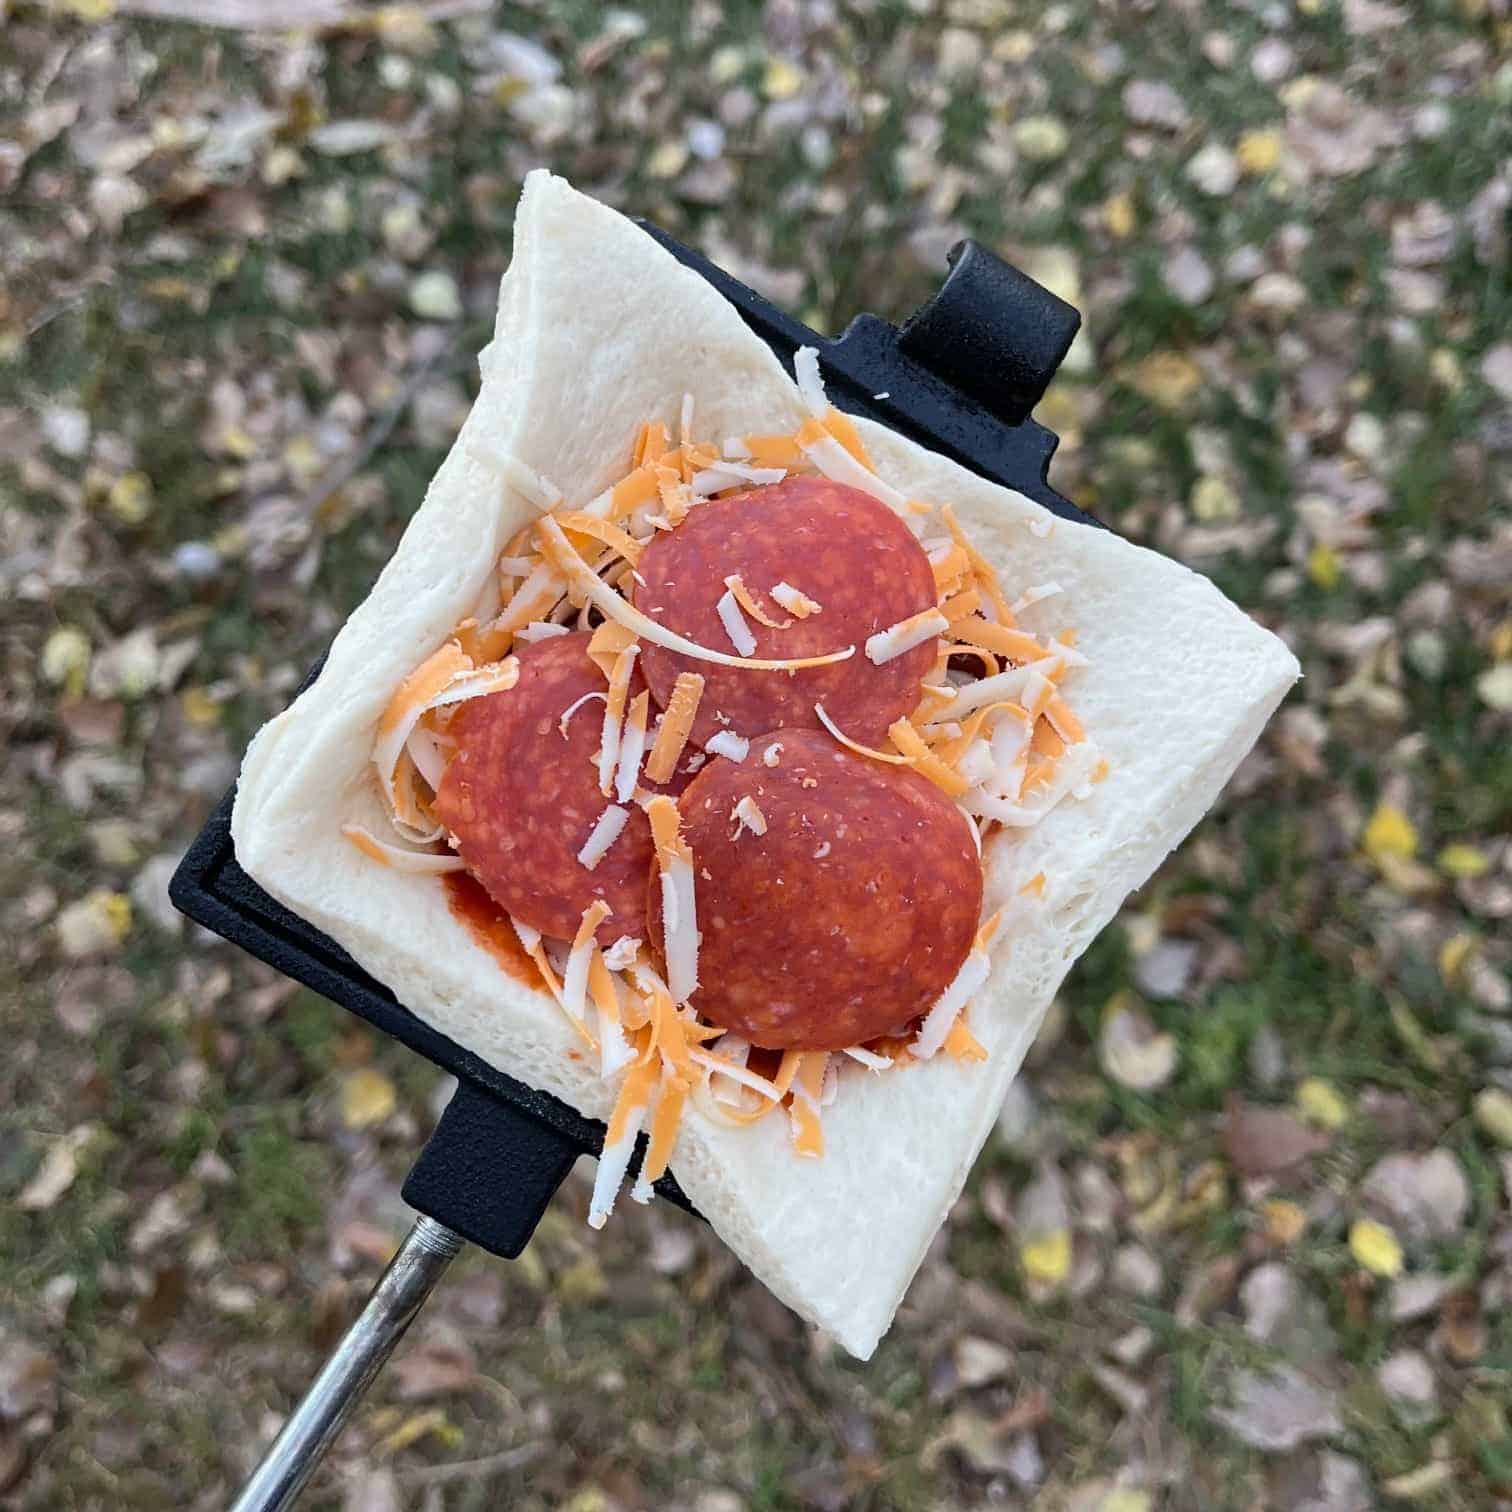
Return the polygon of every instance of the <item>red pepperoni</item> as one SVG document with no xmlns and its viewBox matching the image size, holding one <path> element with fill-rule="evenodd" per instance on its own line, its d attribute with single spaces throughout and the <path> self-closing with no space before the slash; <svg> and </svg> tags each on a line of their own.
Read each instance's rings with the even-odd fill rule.
<svg viewBox="0 0 1512 1512">
<path fill-rule="evenodd" d="M 856 756 L 819 731 L 781 730 L 755 739 L 743 764 L 716 757 L 679 798 L 683 834 L 691 848 L 696 880 L 700 987 L 692 1001 L 704 1016 L 766 1048 L 840 1049 L 898 1030 L 930 1007 L 955 977 L 970 950 L 981 912 L 983 872 L 967 819 L 938 789 L 914 772 Z M 748 795 L 762 812 L 767 832 L 759 837 L 730 818 L 737 803 Z M 661 941 L 660 887 L 653 867 L 647 907 L 651 941 Z M 776 767 L 764 765 L 764 752 L 780 746 Z"/>
<path fill-rule="evenodd" d="M 649 826 L 642 809 L 632 804 L 629 823 L 591 872 L 576 857 L 610 799 L 599 792 L 597 768 L 604 704 L 594 699 L 573 714 L 565 740 L 558 725 L 563 713 L 584 694 L 606 692 L 606 680 L 586 654 L 590 634 L 582 631 L 519 647 L 520 679 L 513 689 L 466 702 L 448 728 L 459 744 L 444 773 L 435 804 L 438 819 L 456 836 L 461 857 L 497 903 L 514 917 L 549 936 L 574 938 L 584 910 L 599 898 L 614 910 L 600 926 L 596 937 L 604 945 L 621 936 L 645 937 L 645 876 L 653 854 Z M 682 772 L 666 790 L 675 792 L 688 775 Z M 636 680 L 631 695 L 645 685 Z"/>
<path fill-rule="evenodd" d="M 776 631 L 748 618 L 759 658 L 792 659 L 856 646 L 851 660 L 792 673 L 729 668 L 694 660 L 648 642 L 641 662 L 655 698 L 664 707 L 679 671 L 696 671 L 707 680 L 691 737 L 701 745 L 722 728 L 747 737 L 782 727 L 817 727 L 814 705 L 820 701 L 841 730 L 863 743 L 878 743 L 892 722 L 912 712 L 935 653 L 929 642 L 878 667 L 865 658 L 867 637 L 936 604 L 935 584 L 928 558 L 903 521 L 873 496 L 826 479 L 802 476 L 699 504 L 676 530 L 656 536 L 640 560 L 633 602 L 654 620 L 710 649 L 733 650 L 716 608 L 728 576 L 736 573 L 769 617 L 780 621 L 790 616 L 768 596 L 771 588 L 783 580 L 821 604 L 823 611 Z"/>
</svg>

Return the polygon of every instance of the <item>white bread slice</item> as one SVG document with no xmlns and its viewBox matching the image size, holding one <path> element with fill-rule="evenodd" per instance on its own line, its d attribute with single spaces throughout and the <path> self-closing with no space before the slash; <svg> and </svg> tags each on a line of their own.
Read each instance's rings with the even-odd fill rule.
<svg viewBox="0 0 1512 1512">
<path fill-rule="evenodd" d="M 1111 767 L 1086 800 L 1065 802 L 1032 830 L 997 836 L 987 844 L 988 908 L 1011 898 L 1038 871 L 1047 877 L 1043 904 L 997 936 L 990 982 L 971 1007 L 971 1028 L 990 1053 L 984 1066 L 944 1058 L 880 1076 L 847 1067 L 840 1096 L 826 1112 L 824 1157 L 795 1158 L 783 1119 L 731 1130 L 688 1110 L 671 1166 L 686 1192 L 732 1249 L 775 1294 L 862 1359 L 870 1356 L 963 1182 L 1060 981 L 1087 944 L 1207 810 L 1300 670 L 1292 654 L 1197 574 L 1105 531 L 1057 520 L 1040 506 L 868 421 L 860 428 L 883 476 L 910 497 L 951 504 L 1012 593 L 1052 579 L 1065 591 L 1025 612 L 1033 630 L 1075 625 L 1089 665 L 1068 678 L 1068 696 Z M 623 217 L 540 171 L 527 180 L 479 399 L 375 589 L 340 630 L 319 680 L 257 736 L 246 754 L 232 828 L 240 863 L 271 893 L 332 937 L 419 1016 L 495 1066 L 597 1118 L 608 1115 L 614 1092 L 567 1052 L 571 1034 L 547 999 L 504 976 L 452 915 L 437 880 L 377 868 L 340 836 L 344 822 L 383 822 L 368 765 L 375 723 L 401 680 L 472 608 L 502 544 L 534 511 L 474 455 L 479 445 L 537 470 L 581 505 L 624 470 L 627 439 L 647 417 L 675 424 L 684 392 L 695 395 L 695 433 L 704 437 L 795 428 L 805 413 L 792 380 L 726 301 Z"/>
</svg>

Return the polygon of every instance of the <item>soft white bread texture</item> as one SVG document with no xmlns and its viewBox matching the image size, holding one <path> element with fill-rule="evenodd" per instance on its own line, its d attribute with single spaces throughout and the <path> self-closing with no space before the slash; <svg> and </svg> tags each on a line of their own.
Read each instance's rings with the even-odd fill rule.
<svg viewBox="0 0 1512 1512">
<path fill-rule="evenodd" d="M 851 1066 L 825 1119 L 825 1156 L 795 1158 L 784 1118 L 732 1130 L 688 1111 L 671 1165 L 680 1184 L 728 1245 L 777 1296 L 861 1358 L 869 1357 L 966 1177 L 1060 981 L 1090 941 L 1207 810 L 1300 670 L 1289 650 L 1192 571 L 1098 529 L 1068 523 L 878 425 L 860 423 L 880 473 L 908 497 L 951 503 L 1012 594 L 1053 579 L 1065 590 L 1024 613 L 1031 630 L 1075 625 L 1089 665 L 1067 678 L 1068 698 L 1109 761 L 1110 774 L 1085 800 L 1065 802 L 1033 829 L 996 836 L 986 849 L 989 910 L 1043 870 L 1045 900 L 998 934 L 989 984 L 971 1006 L 970 1027 L 990 1053 L 985 1066 L 945 1058 L 879 1076 Z M 317 682 L 255 738 L 243 766 L 232 830 L 240 863 L 270 892 L 336 940 L 417 1015 L 500 1069 L 599 1118 L 609 1113 L 614 1091 L 568 1054 L 571 1034 L 548 999 L 506 977 L 451 914 L 436 878 L 399 874 L 368 862 L 339 832 L 348 821 L 382 825 L 369 762 L 375 723 L 402 679 L 473 607 L 503 543 L 534 512 L 477 453 L 516 457 L 582 505 L 624 470 L 628 440 L 647 417 L 675 423 L 684 392 L 695 396 L 695 433 L 702 437 L 793 429 L 805 415 L 793 382 L 727 302 L 626 219 L 543 172 L 530 175 L 518 210 L 513 261 L 503 282 L 495 341 L 482 354 L 483 387 L 463 430 L 374 590 L 343 627 Z"/>
</svg>

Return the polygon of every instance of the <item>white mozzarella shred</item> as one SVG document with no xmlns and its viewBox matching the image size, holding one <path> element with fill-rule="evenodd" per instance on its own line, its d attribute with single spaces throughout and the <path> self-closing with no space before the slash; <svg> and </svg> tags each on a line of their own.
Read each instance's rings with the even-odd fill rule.
<svg viewBox="0 0 1512 1512">
<path fill-rule="evenodd" d="M 992 780 L 995 774 L 992 751 L 987 741 L 977 737 L 966 749 L 957 763 L 957 772 L 972 786 L 983 784 Z"/>
<path fill-rule="evenodd" d="M 528 622 L 515 631 L 516 638 L 527 643 L 532 643 L 569 634 L 567 627 L 550 621 L 537 620 Z"/>
<path fill-rule="evenodd" d="M 541 932 L 510 914 L 510 921 L 515 933 L 527 955 L 531 955 L 540 947 L 542 939 Z"/>
<path fill-rule="evenodd" d="M 838 1057 L 832 1053 L 827 1059 L 821 1085 L 819 1104 L 821 1109 L 831 1106 L 837 1098 L 839 1089 L 839 1070 Z"/>
<path fill-rule="evenodd" d="M 897 623 L 869 637 L 865 644 L 865 652 L 869 660 L 880 666 L 940 635 L 949 629 L 949 622 L 937 608 L 931 608 Z"/>
<path fill-rule="evenodd" d="M 966 820 L 970 829 L 978 858 L 982 853 L 982 838 L 979 824 L 976 818 L 963 810 L 963 816 Z"/>
<path fill-rule="evenodd" d="M 725 757 L 738 763 L 744 761 L 749 751 L 749 740 L 729 730 L 721 730 L 705 742 L 706 752 Z"/>
<path fill-rule="evenodd" d="M 765 835 L 767 828 L 766 818 L 752 796 L 748 794 L 741 797 L 733 808 L 730 817 L 737 827 L 734 838 L 738 838 L 741 833 L 747 831 L 759 837 Z"/>
<path fill-rule="evenodd" d="M 542 511 L 550 511 L 559 506 L 564 498 L 561 490 L 533 469 L 515 457 L 495 452 L 481 443 L 470 442 L 467 450 L 475 458 L 490 466 L 502 476 L 506 484 L 530 503 Z"/>
<path fill-rule="evenodd" d="M 528 577 L 538 564 L 536 558 L 520 556 L 501 556 L 497 563 L 498 573 L 502 576 L 521 578 Z"/>
<path fill-rule="evenodd" d="M 869 493 L 899 513 L 908 513 L 908 499 L 863 465 L 838 441 L 827 435 L 802 446 L 804 453 L 820 472 L 833 480 Z"/>
<path fill-rule="evenodd" d="M 734 1032 L 723 1035 L 712 1048 L 711 1062 L 714 1056 L 740 1070 L 745 1069 L 748 1063 L 751 1047 L 750 1042 Z M 716 1099 L 729 1105 L 740 1106 L 743 1101 L 738 1090 L 730 1091 L 722 1088 L 723 1066 L 716 1069 L 711 1066 L 709 1082 L 711 1091 Z M 730 1079 L 737 1090 L 742 1084 L 732 1074 Z"/>
<path fill-rule="evenodd" d="M 421 776 L 434 792 L 439 791 L 447 760 L 446 752 L 435 733 L 417 724 L 409 735 L 405 747 Z"/>
<path fill-rule="evenodd" d="M 548 563 L 543 561 L 535 564 L 501 611 L 495 624 L 502 629 L 515 630 L 524 624 L 548 614 L 563 596 L 567 587 L 566 580 Z"/>
<path fill-rule="evenodd" d="M 696 472 L 689 483 L 693 494 L 700 499 L 742 484 L 761 486 L 780 482 L 787 476 L 786 469 L 748 466 L 735 462 L 725 462 Z"/>
<path fill-rule="evenodd" d="M 638 777 L 647 744 L 646 705 L 637 699 L 623 728 L 620 743 L 619 759 L 614 782 L 616 799 L 622 804 L 630 802 L 635 791 Z"/>
<path fill-rule="evenodd" d="M 779 765 L 781 753 L 783 748 L 781 741 L 772 744 L 766 748 L 762 755 L 762 762 L 765 767 L 774 768 Z"/>
<path fill-rule="evenodd" d="M 992 703 L 1019 699 L 1027 686 L 1031 672 L 1042 674 L 1052 672 L 1059 664 L 1059 657 L 1048 657 L 1037 662 L 1016 667 L 990 677 L 970 681 L 957 688 L 951 702 L 936 713 L 933 723 L 959 720 L 976 709 Z"/>
<path fill-rule="evenodd" d="M 853 1046 L 845 1048 L 842 1053 L 873 1072 L 879 1072 L 891 1069 L 894 1062 L 889 1058 L 875 1053 L 862 1046 Z"/>
<path fill-rule="evenodd" d="M 595 902 L 586 909 L 576 938 L 569 949 L 563 969 L 562 1006 L 573 1019 L 582 1024 L 586 1020 L 588 976 L 595 947 L 594 935 L 598 922 L 608 915 L 608 909 L 600 902 Z"/>
<path fill-rule="evenodd" d="M 637 1138 L 645 1121 L 646 1109 L 643 1105 L 630 1112 L 620 1139 L 613 1146 L 606 1144 L 600 1153 L 590 1203 L 588 1222 L 594 1229 L 602 1229 L 612 1211 L 635 1148 Z"/>
<path fill-rule="evenodd" d="M 1002 799 L 973 790 L 959 801 L 971 812 L 1011 828 L 1030 828 L 1067 797 L 1089 795 L 1092 787 L 1092 774 L 1101 756 L 1092 741 L 1084 741 L 1068 748 L 1057 763 L 1050 781 L 1026 796 L 1021 795 L 1016 801 Z"/>
<path fill-rule="evenodd" d="M 800 346 L 794 354 L 795 377 L 800 394 L 810 414 L 816 419 L 823 420 L 829 407 L 819 367 L 819 356 L 817 348 L 810 346 Z"/>
<path fill-rule="evenodd" d="M 723 1077 L 755 1092 L 768 1101 L 777 1102 L 782 1096 L 773 1082 L 749 1070 L 745 1064 L 722 1064 L 723 1058 L 693 1047 L 688 1054 L 693 1063 L 709 1069 L 711 1073 L 711 1083 L 715 1076 Z M 736 1100 L 716 1094 L 716 1100 L 730 1103 Z"/>
<path fill-rule="evenodd" d="M 822 605 L 785 581 L 779 581 L 769 592 L 769 596 L 782 607 L 799 618 L 804 618 L 822 612 Z"/>
<path fill-rule="evenodd" d="M 693 443 L 693 428 L 695 409 L 695 401 L 692 393 L 688 392 L 683 395 L 680 412 L 680 445 L 690 447 Z"/>
<path fill-rule="evenodd" d="M 1048 598 L 1062 593 L 1063 589 L 1059 583 L 1051 581 L 1030 587 L 1009 606 L 1011 613 L 1016 616 L 1031 606 Z"/>
<path fill-rule="evenodd" d="M 661 873 L 664 935 L 664 951 L 667 967 L 667 984 L 674 1001 L 679 1004 L 687 1002 L 698 987 L 698 957 L 700 938 L 697 926 L 695 880 L 692 865 L 685 856 L 671 856 Z"/>
<path fill-rule="evenodd" d="M 558 727 L 564 741 L 568 736 L 568 727 L 572 717 L 576 711 L 593 700 L 604 701 L 607 705 L 607 696 L 604 692 L 591 691 L 582 695 L 565 709 L 558 721 Z"/>
<path fill-rule="evenodd" d="M 956 977 L 924 1018 L 910 1052 L 916 1059 L 925 1060 L 932 1058 L 943 1045 L 960 1012 L 986 983 L 990 968 L 988 957 L 984 951 L 973 950 L 967 957 Z"/>
<path fill-rule="evenodd" d="M 716 610 L 727 635 L 738 654 L 744 657 L 753 656 L 756 649 L 755 638 L 732 592 L 727 590 L 716 603 Z"/>
<path fill-rule="evenodd" d="M 606 694 L 605 711 L 598 757 L 598 774 L 600 791 L 606 795 L 612 791 L 614 775 L 619 763 L 624 712 L 615 713 Z M 639 652 L 639 645 L 633 643 L 620 655 L 626 658 L 625 685 L 627 689 L 634 670 L 634 662 Z M 619 669 L 619 660 L 617 656 L 615 670 Z"/>
<path fill-rule="evenodd" d="M 626 808 L 610 804 L 602 812 L 583 846 L 577 854 L 578 863 L 590 871 L 594 869 L 623 831 L 630 818 L 630 811 Z"/>
<path fill-rule="evenodd" d="M 988 737 L 992 766 L 992 778 L 996 791 L 1005 796 L 1016 797 L 1024 777 L 1028 747 L 1033 734 L 1027 715 L 1021 715 L 1005 709 L 994 722 Z"/>
<path fill-rule="evenodd" d="M 620 936 L 611 945 L 605 953 L 605 963 L 612 972 L 626 969 L 634 964 L 641 944 L 640 938 Z"/>
<path fill-rule="evenodd" d="M 342 834 L 370 859 L 399 872 L 424 875 L 436 875 L 464 869 L 464 862 L 456 854 L 417 851 L 398 846 L 380 839 L 363 826 L 353 823 L 342 825 Z"/>
<path fill-rule="evenodd" d="M 743 438 L 738 436 L 730 436 L 723 439 L 720 452 L 725 459 L 733 461 L 743 461 L 749 458 L 751 453 Z"/>
</svg>

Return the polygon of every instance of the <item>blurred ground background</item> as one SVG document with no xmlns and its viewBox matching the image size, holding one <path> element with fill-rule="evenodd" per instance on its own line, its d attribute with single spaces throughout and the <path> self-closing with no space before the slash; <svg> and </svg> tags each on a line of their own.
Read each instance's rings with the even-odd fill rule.
<svg viewBox="0 0 1512 1512">
<path fill-rule="evenodd" d="M 1084 308 L 1088 330 L 1040 413 L 1064 437 L 1054 479 L 1119 530 L 1200 567 L 1297 648 L 1308 675 L 1214 814 L 1075 971 L 964 1197 L 874 1361 L 863 1369 L 807 1334 L 693 1222 L 628 1205 L 601 1236 L 584 1227 L 585 1188 L 571 1182 L 520 1264 L 464 1261 L 316 1481 L 311 1508 L 884 1509 L 1479 1508 L 1512 1504 L 1512 994 L 1508 982 L 1512 792 L 1512 14 L 1504 0 L 850 3 L 350 6 L 342 0 L 70 0 L 53 8 L 0 3 L 0 919 L 0 1506 L 26 1509 L 220 1507 L 407 1225 L 396 1189 L 447 1093 L 431 1069 L 174 918 L 164 881 L 258 725 L 278 708 L 389 553 L 468 405 L 523 172 L 539 162 L 673 231 L 823 330 L 866 308 L 899 319 L 937 285 L 952 240 L 974 233 Z M 219 14 L 214 29 L 144 16 Z"/>
</svg>

